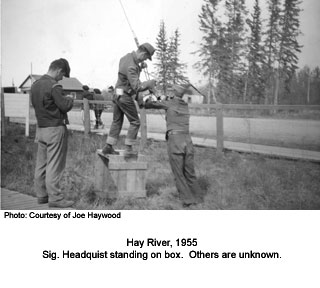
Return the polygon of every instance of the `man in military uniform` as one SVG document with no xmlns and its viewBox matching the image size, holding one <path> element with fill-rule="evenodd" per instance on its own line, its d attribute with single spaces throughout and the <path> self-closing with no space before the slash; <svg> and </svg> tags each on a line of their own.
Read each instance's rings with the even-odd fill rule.
<svg viewBox="0 0 320 288">
<path fill-rule="evenodd" d="M 35 172 L 35 180 L 34 185 L 39 204 L 44 204 L 49 202 L 49 207 L 55 207 L 64 208 L 72 206 L 74 202 L 65 199 L 61 191 L 59 183 L 65 167 L 66 162 L 68 133 L 66 125 L 68 123 L 67 112 L 71 110 L 73 106 L 73 96 L 64 96 L 63 88 L 58 82 L 65 77 L 69 77 L 70 73 L 70 68 L 67 60 L 61 58 L 52 62 L 49 67 L 49 71 L 33 84 L 31 88 L 31 100 L 34 108 L 37 121 L 37 136 L 38 148 Z"/>
<path fill-rule="evenodd" d="M 172 171 L 174 175 L 177 189 L 184 206 L 185 207 L 202 202 L 203 192 L 198 183 L 195 172 L 194 165 L 194 150 L 193 145 L 189 131 L 189 121 L 190 117 L 188 105 L 182 98 L 184 94 L 190 92 L 188 85 L 173 85 L 172 89 L 174 96 L 172 99 L 156 102 L 148 101 L 143 105 L 147 109 L 166 109 L 166 122 L 167 130 L 166 135 L 168 155 Z"/>
<path fill-rule="evenodd" d="M 135 103 L 134 102 L 139 92 L 147 90 L 147 89 L 152 90 L 154 87 L 156 82 L 154 80 L 150 80 L 143 82 L 139 81 L 140 74 L 143 67 L 139 64 L 145 64 L 144 61 L 148 59 L 152 61 L 152 56 L 155 51 L 154 47 L 148 43 L 144 43 L 135 51 L 126 55 L 120 59 L 118 75 L 118 79 L 115 88 L 113 116 L 113 120 L 105 146 L 102 151 L 103 154 L 120 154 L 112 148 L 117 141 L 123 124 L 124 116 L 125 114 L 130 124 L 128 132 L 125 141 L 125 156 L 129 156 L 138 154 L 132 149 L 132 145 L 135 144 L 140 125 L 140 121 Z"/>
<path fill-rule="evenodd" d="M 94 104 L 94 110 L 96 121 L 95 127 L 93 128 L 97 129 L 100 127 L 104 127 L 103 123 L 101 119 L 101 116 L 104 108 L 104 104 L 96 103 L 98 104 Z M 93 100 L 104 101 L 104 98 L 100 90 L 101 89 L 95 88 L 93 89 L 94 93 L 93 96 Z"/>
<path fill-rule="evenodd" d="M 88 90 L 90 89 L 87 85 L 83 85 L 82 87 L 83 91 L 82 98 L 85 99 L 83 98 L 90 100 L 88 101 L 93 100 L 94 100 L 93 97 L 93 93 Z M 93 104 L 90 104 L 89 107 L 91 109 L 93 109 Z"/>
</svg>

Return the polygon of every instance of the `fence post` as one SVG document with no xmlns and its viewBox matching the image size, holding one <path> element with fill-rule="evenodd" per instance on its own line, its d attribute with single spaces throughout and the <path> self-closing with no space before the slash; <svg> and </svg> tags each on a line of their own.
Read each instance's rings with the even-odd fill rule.
<svg viewBox="0 0 320 288">
<path fill-rule="evenodd" d="M 83 100 L 84 114 L 84 133 L 87 137 L 89 135 L 90 131 L 90 110 L 89 103 L 88 99 L 84 98 Z"/>
<path fill-rule="evenodd" d="M 30 95 L 28 92 L 27 96 L 28 94 L 27 98 L 28 96 L 28 104 L 26 113 L 25 126 L 25 136 L 28 137 L 29 137 L 29 132 L 30 128 L 29 130 L 30 122 L 30 103 L 31 103 L 30 99 Z"/>
<path fill-rule="evenodd" d="M 223 110 L 221 104 L 217 104 L 216 113 L 216 121 L 217 139 L 217 150 L 218 154 L 222 154 L 223 150 L 223 140 L 224 136 L 223 129 Z"/>
<path fill-rule="evenodd" d="M 4 107 L 4 99 L 3 88 L 1 88 L 1 136 L 5 136 L 5 128 L 6 130 L 5 123 Z"/>
<path fill-rule="evenodd" d="M 147 125 L 146 114 L 146 110 L 145 108 L 141 108 L 140 111 L 140 116 L 141 128 L 140 132 L 141 134 L 140 149 L 144 149 L 146 145 L 147 139 Z"/>
</svg>

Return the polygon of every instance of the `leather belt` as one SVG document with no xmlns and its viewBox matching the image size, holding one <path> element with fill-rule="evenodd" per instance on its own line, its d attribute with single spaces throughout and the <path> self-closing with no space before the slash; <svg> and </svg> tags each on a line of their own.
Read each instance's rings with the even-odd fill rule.
<svg viewBox="0 0 320 288">
<path fill-rule="evenodd" d="M 184 134 L 189 134 L 189 132 L 188 131 L 180 130 L 169 130 L 168 132 L 167 130 L 167 135 L 171 135 Z"/>
</svg>

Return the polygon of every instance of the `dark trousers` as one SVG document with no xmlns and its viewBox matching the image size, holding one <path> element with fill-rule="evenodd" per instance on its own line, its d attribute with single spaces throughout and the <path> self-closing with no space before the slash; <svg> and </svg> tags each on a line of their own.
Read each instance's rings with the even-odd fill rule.
<svg viewBox="0 0 320 288">
<path fill-rule="evenodd" d="M 179 135 L 170 135 L 168 139 L 168 146 L 167 146 L 170 165 L 175 178 L 176 187 L 179 193 L 180 199 L 186 204 L 198 203 L 202 201 L 203 192 L 198 183 L 195 172 L 194 165 L 194 150 L 192 142 L 190 135 L 185 134 Z"/>
<path fill-rule="evenodd" d="M 96 126 L 101 125 L 102 125 L 101 114 L 102 116 L 103 109 L 95 109 L 94 111 L 96 119 Z"/>
<path fill-rule="evenodd" d="M 107 144 L 114 145 L 117 141 L 119 137 L 123 124 L 124 119 L 124 115 L 126 116 L 130 124 L 127 135 L 125 141 L 125 145 L 131 145 L 135 144 L 140 125 L 140 121 L 136 107 L 134 101 L 131 96 L 126 94 L 114 100 L 113 115 L 113 119 L 107 140 Z"/>
</svg>

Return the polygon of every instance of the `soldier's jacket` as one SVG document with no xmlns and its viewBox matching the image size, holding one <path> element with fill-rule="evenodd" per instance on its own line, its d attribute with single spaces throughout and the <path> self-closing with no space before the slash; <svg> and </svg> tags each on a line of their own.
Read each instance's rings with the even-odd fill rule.
<svg viewBox="0 0 320 288">
<path fill-rule="evenodd" d="M 90 100 L 94 100 L 94 96 L 93 93 L 92 93 L 88 91 L 85 91 L 82 93 L 83 99 L 85 98 L 89 100 L 90 102 Z M 94 106 L 91 102 L 89 105 L 89 109 L 93 109 L 94 107 Z M 82 109 L 84 109 L 84 108 L 82 105 Z M 83 105 L 85 104 L 81 104 Z"/>
<path fill-rule="evenodd" d="M 93 96 L 93 100 L 105 101 L 104 100 L 104 98 L 102 94 L 94 93 Z M 104 104 L 94 104 L 94 109 L 97 110 L 103 110 L 104 108 Z"/>
<path fill-rule="evenodd" d="M 169 100 L 154 102 L 149 102 L 145 103 L 145 109 L 162 109 L 166 110 L 166 119 L 167 131 L 172 131 L 170 130 L 179 131 L 184 131 L 189 134 L 189 124 L 190 116 L 188 104 L 180 98 L 176 97 Z"/>
<path fill-rule="evenodd" d="M 63 125 L 68 124 L 67 116 L 67 112 L 71 110 L 73 106 L 73 99 L 65 97 L 62 86 L 54 79 L 48 75 L 43 75 L 40 79 L 33 83 L 31 90 L 31 101 L 34 108 L 38 124 L 38 127 L 54 127 Z"/>
<path fill-rule="evenodd" d="M 131 96 L 135 94 L 139 89 L 141 85 L 141 80 L 140 82 L 139 78 L 141 71 L 135 52 L 131 52 L 126 55 L 120 59 L 118 75 L 118 79 L 115 88 L 121 88 L 123 89 L 125 93 L 129 94 Z"/>
<path fill-rule="evenodd" d="M 166 124 L 167 128 L 166 139 L 168 142 L 168 150 L 169 154 L 171 153 L 178 154 L 182 153 L 183 154 L 187 152 L 193 154 L 193 149 L 192 140 L 189 131 L 189 124 L 190 116 L 188 104 L 180 98 L 174 97 L 174 99 L 157 102 L 148 102 L 144 105 L 146 109 L 166 109 Z M 170 132 L 179 132 L 178 134 L 174 134 L 170 135 Z"/>
<path fill-rule="evenodd" d="M 89 100 L 94 100 L 93 97 L 93 93 L 92 93 L 88 91 L 84 91 L 82 95 L 83 97 L 84 98 L 85 98 Z"/>
</svg>

